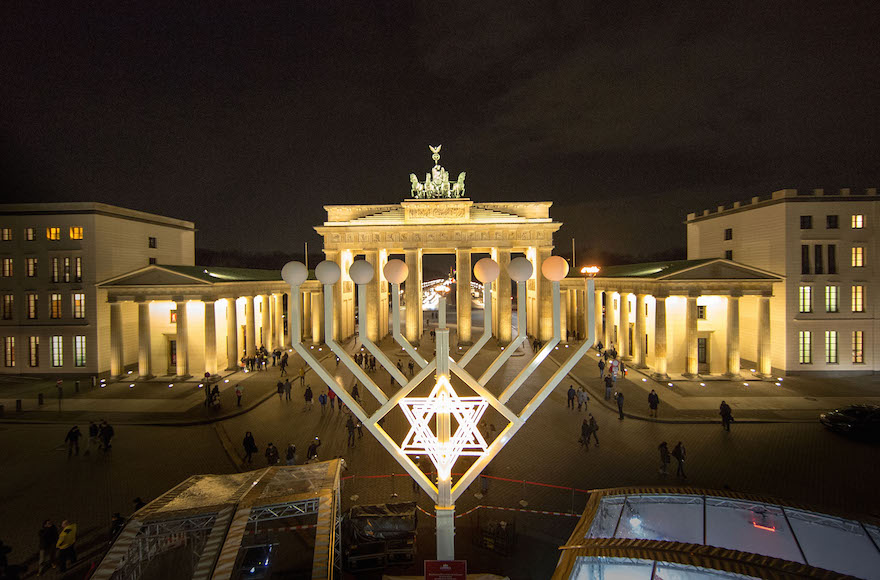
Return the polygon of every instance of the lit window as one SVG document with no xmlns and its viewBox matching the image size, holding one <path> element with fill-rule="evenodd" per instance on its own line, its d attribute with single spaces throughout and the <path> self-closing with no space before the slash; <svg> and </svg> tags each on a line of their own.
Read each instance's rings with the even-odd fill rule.
<svg viewBox="0 0 880 580">
<path fill-rule="evenodd" d="M 864 312 L 864 285 L 853 285 L 851 288 L 851 302 L 852 312 L 857 313 Z"/>
<path fill-rule="evenodd" d="M 73 317 L 77 319 L 81 319 L 85 318 L 85 293 L 73 293 Z"/>
<path fill-rule="evenodd" d="M 811 345 L 811 331 L 799 331 L 799 364 L 812 364 Z"/>
<path fill-rule="evenodd" d="M 11 228 L 4 228 L 0 229 L 0 238 L 2 238 L 2 241 L 12 241 L 13 237 Z"/>
<path fill-rule="evenodd" d="M 26 258 L 26 273 L 28 277 L 37 277 L 37 258 Z"/>
<path fill-rule="evenodd" d="M 54 319 L 58 319 L 62 317 L 62 297 L 60 293 L 52 293 L 50 296 L 50 318 Z"/>
<path fill-rule="evenodd" d="M 15 367 L 15 337 L 7 336 L 4 341 L 5 345 L 4 359 L 4 363 L 6 367 Z"/>
<path fill-rule="evenodd" d="M 39 336 L 29 336 L 29 359 L 28 363 L 30 367 L 39 367 Z"/>
<path fill-rule="evenodd" d="M 724 232 L 724 240 L 732 240 L 733 236 L 733 232 L 732 228 L 726 228 Z"/>
<path fill-rule="evenodd" d="M 702 320 L 706 320 L 707 311 L 706 310 L 706 306 L 704 305 L 697 305 L 697 319 Z"/>
<path fill-rule="evenodd" d="M 170 311 L 170 324 L 176 324 L 177 318 L 177 310 L 175 309 Z"/>
<path fill-rule="evenodd" d="M 153 249 L 157 248 L 157 238 L 155 237 L 148 237 L 148 247 Z"/>
<path fill-rule="evenodd" d="M 69 231 L 70 239 L 75 240 L 83 240 L 83 228 L 79 227 L 71 226 Z"/>
<path fill-rule="evenodd" d="M 30 293 L 27 296 L 28 306 L 27 319 L 38 319 L 38 295 L 34 293 Z"/>
<path fill-rule="evenodd" d="M 63 366 L 63 337 L 59 335 L 51 336 L 51 367 L 59 367 Z"/>
<path fill-rule="evenodd" d="M 852 267 L 864 267 L 864 247 L 860 246 L 854 246 L 851 253 L 852 259 Z"/>
<path fill-rule="evenodd" d="M 82 257 L 75 257 L 74 262 L 74 282 L 82 282 Z"/>
<path fill-rule="evenodd" d="M 46 229 L 47 239 L 56 241 L 61 239 L 60 228 L 58 227 L 49 227 Z"/>
<path fill-rule="evenodd" d="M 826 215 L 826 229 L 838 229 L 839 225 L 839 215 Z"/>
<path fill-rule="evenodd" d="M 3 258 L 3 277 L 13 277 L 13 258 Z"/>
<path fill-rule="evenodd" d="M 74 367 L 86 367 L 86 336 L 82 335 L 76 335 L 74 338 Z"/>
<path fill-rule="evenodd" d="M 812 312 L 812 290 L 811 286 L 799 286 L 799 313 L 808 313 Z"/>
<path fill-rule="evenodd" d="M 56 257 L 52 257 L 52 270 L 51 281 L 54 283 L 58 283 L 60 280 L 60 260 Z"/>
<path fill-rule="evenodd" d="M 826 312 L 835 313 L 839 311 L 839 287 L 835 285 L 829 285 L 825 287 L 825 304 Z"/>
<path fill-rule="evenodd" d="M 812 216 L 808 215 L 801 215 L 800 218 L 800 229 L 812 229 Z"/>
<path fill-rule="evenodd" d="M 70 282 L 71 274 L 71 262 L 69 257 L 64 257 L 63 281 L 66 283 Z"/>
<path fill-rule="evenodd" d="M 825 333 L 825 360 L 826 364 L 838 364 L 838 332 L 833 330 L 827 330 Z"/>
<path fill-rule="evenodd" d="M 855 214 L 851 216 L 851 229 L 860 229 L 864 228 L 864 214 Z"/>
<path fill-rule="evenodd" d="M 5 294 L 3 297 L 3 320 L 12 320 L 14 311 L 14 294 Z"/>
<path fill-rule="evenodd" d="M 864 363 L 863 343 L 864 339 L 864 331 L 852 331 L 852 363 Z"/>
<path fill-rule="evenodd" d="M 26 241 L 35 241 L 36 239 L 36 229 L 31 227 L 27 228 L 25 228 L 25 237 Z"/>
</svg>

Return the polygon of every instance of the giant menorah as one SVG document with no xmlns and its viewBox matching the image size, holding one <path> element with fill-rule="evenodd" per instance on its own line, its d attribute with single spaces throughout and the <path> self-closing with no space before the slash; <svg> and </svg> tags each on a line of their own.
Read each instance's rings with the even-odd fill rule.
<svg viewBox="0 0 880 580">
<path fill-rule="evenodd" d="M 300 286 L 309 276 L 306 267 L 298 262 L 289 262 L 282 270 L 281 276 L 291 287 L 292 317 L 289 322 L 292 347 L 325 383 L 329 386 L 385 448 L 435 502 L 437 554 L 439 560 L 454 560 L 454 518 L 455 502 L 531 416 L 592 345 L 595 339 L 593 279 L 586 279 L 587 338 L 535 393 L 518 414 L 507 404 L 560 341 L 560 281 L 568 274 L 568 263 L 559 256 L 551 256 L 542 263 L 542 273 L 551 283 L 553 323 L 553 335 L 497 397 L 485 387 L 527 338 L 525 309 L 527 280 L 532 276 L 533 266 L 524 256 L 511 260 L 507 270 L 517 286 L 517 335 L 477 379 L 464 369 L 490 339 L 492 323 L 491 305 L 484 309 L 483 335 L 457 362 L 450 357 L 445 298 L 441 299 L 434 360 L 427 361 L 400 333 L 399 287 L 408 275 L 408 266 L 401 260 L 391 260 L 383 267 L 383 275 L 392 285 L 392 331 L 394 339 L 421 369 L 409 380 L 366 334 L 366 286 L 375 276 L 373 264 L 362 260 L 354 261 L 348 273 L 357 286 L 359 336 L 362 344 L 401 387 L 389 396 L 376 383 L 333 338 L 333 285 L 340 281 L 341 269 L 335 262 L 325 261 L 317 265 L 314 273 L 324 286 L 325 343 L 378 402 L 379 408 L 369 415 L 301 343 Z M 388 435 L 379 422 L 398 405 L 410 424 L 410 430 L 400 445 Z M 493 441 L 487 442 L 478 429 L 478 422 L 489 404 L 509 422 Z M 475 263 L 474 274 L 484 285 L 484 304 L 491 304 L 492 287 L 500 271 L 499 265 L 488 257 Z M 409 455 L 428 455 L 437 470 L 437 483 L 432 482 L 411 459 Z M 452 467 L 461 455 L 477 458 L 453 485 Z M 432 372 L 435 386 L 427 397 L 408 397 Z M 477 394 L 470 397 L 459 397 L 449 381 L 453 374 Z"/>
</svg>

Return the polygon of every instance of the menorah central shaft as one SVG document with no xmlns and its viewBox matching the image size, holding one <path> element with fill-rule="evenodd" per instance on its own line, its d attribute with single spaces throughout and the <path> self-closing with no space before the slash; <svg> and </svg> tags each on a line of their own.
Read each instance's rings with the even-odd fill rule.
<svg viewBox="0 0 880 580">
<path fill-rule="evenodd" d="M 437 556 L 439 560 L 454 560 L 454 507 L 451 497 L 452 482 L 451 475 L 453 456 L 450 452 L 451 428 L 451 421 L 448 397 L 441 396 L 441 403 L 436 415 L 436 433 L 439 450 L 438 475 L 437 485 L 438 491 L 438 501 L 435 507 L 437 521 L 436 526 Z M 436 381 L 449 379 L 449 330 L 445 324 L 446 299 L 442 297 L 439 301 L 440 315 L 438 329 L 436 333 L 436 360 L 437 364 L 435 377 Z"/>
</svg>

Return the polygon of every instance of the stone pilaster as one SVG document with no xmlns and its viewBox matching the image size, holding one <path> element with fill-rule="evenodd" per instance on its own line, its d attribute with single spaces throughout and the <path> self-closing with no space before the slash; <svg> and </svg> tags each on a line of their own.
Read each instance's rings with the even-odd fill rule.
<svg viewBox="0 0 880 580">
<path fill-rule="evenodd" d="M 686 318 L 685 323 L 686 359 L 685 376 L 695 376 L 698 374 L 697 321 L 697 296 L 686 296 Z"/>
<path fill-rule="evenodd" d="M 405 250 L 405 259 L 408 269 L 408 275 L 404 283 L 404 290 L 406 306 L 405 337 L 411 344 L 418 344 L 421 332 L 422 318 L 422 273 L 421 262 L 422 254 L 420 249 Z"/>
<path fill-rule="evenodd" d="M 245 296 L 245 319 L 246 317 L 245 328 L 246 354 L 248 358 L 256 356 L 256 336 L 255 313 L 255 305 L 254 296 Z"/>
<path fill-rule="evenodd" d="M 496 317 L 492 319 L 497 321 L 497 332 L 496 337 L 502 345 L 508 344 L 512 339 L 512 310 L 511 279 L 508 269 L 511 259 L 510 250 L 499 248 L 497 252 L 497 259 L 500 269 L 499 277 L 496 282 L 496 304 L 497 302 Z M 519 305 L 519 307 L 525 308 L 525 305 Z"/>
<path fill-rule="evenodd" d="M 378 341 L 380 337 L 380 300 L 379 257 L 379 252 L 376 250 L 370 250 L 365 252 L 365 259 L 372 264 L 374 268 L 374 275 L 371 281 L 367 284 L 366 293 L 366 309 L 367 317 L 366 324 L 367 338 L 374 342 Z"/>
<path fill-rule="evenodd" d="M 471 333 L 472 321 L 471 314 L 471 282 L 472 278 L 471 265 L 471 253 L 470 249 L 456 249 L 456 285 L 457 289 L 456 296 L 457 326 L 459 344 L 471 344 Z"/>
<path fill-rule="evenodd" d="M 187 309 L 188 303 L 185 299 L 176 299 L 176 376 L 183 377 L 189 376 L 189 328 L 188 313 Z"/>
<path fill-rule="evenodd" d="M 625 292 L 620 292 L 620 324 L 618 328 L 619 357 L 623 360 L 630 360 L 630 309 L 629 293 Z"/>
<path fill-rule="evenodd" d="M 645 314 L 646 296 L 644 293 L 636 293 L 636 300 L 635 325 L 633 341 L 634 365 L 638 368 L 645 368 L 646 364 L 645 347 L 646 325 L 646 312 Z"/>
<path fill-rule="evenodd" d="M 138 334 L 139 342 L 138 355 L 138 367 L 139 377 L 146 379 L 152 377 L 151 350 L 151 331 L 150 302 L 146 301 L 138 302 Z"/>
<path fill-rule="evenodd" d="M 217 370 L 217 348 L 215 303 L 214 300 L 209 299 L 204 302 L 205 311 L 204 320 L 205 360 L 205 372 L 212 374 L 216 374 Z"/>
<path fill-rule="evenodd" d="M 740 296 L 736 295 L 730 295 L 727 300 L 727 331 L 726 335 L 727 367 L 726 374 L 730 377 L 735 377 L 739 375 L 740 369 Z"/>
<path fill-rule="evenodd" d="M 535 332 L 541 341 L 546 341 L 551 339 L 553 334 L 552 291 L 550 282 L 545 278 L 541 272 L 541 267 L 544 261 L 552 255 L 552 247 L 539 247 L 536 253 L 536 263 L 534 264 L 536 272 L 536 297 L 538 306 L 537 311 L 538 326 Z"/>
<path fill-rule="evenodd" d="M 269 329 L 271 317 L 270 316 L 269 295 L 263 294 L 261 297 L 261 335 L 260 346 L 264 346 L 269 347 Z"/>
<path fill-rule="evenodd" d="M 655 295 L 655 318 L 654 341 L 654 365 L 655 369 L 654 378 L 663 380 L 668 378 L 667 371 L 667 324 L 666 295 Z"/>
<path fill-rule="evenodd" d="M 770 296 L 759 296 L 758 302 L 758 372 L 764 376 L 770 376 L 772 371 L 771 360 L 771 335 L 770 312 Z"/>
<path fill-rule="evenodd" d="M 323 296 L 323 292 L 310 292 L 311 302 L 311 318 L 312 342 L 316 344 L 320 344 L 324 342 L 324 319 Z"/>
<path fill-rule="evenodd" d="M 241 355 L 239 348 L 238 341 L 237 307 L 235 298 L 231 297 L 226 299 L 226 341 L 227 371 L 238 368 Z"/>
<path fill-rule="evenodd" d="M 111 375 L 115 377 L 123 376 L 124 368 L 124 350 L 122 324 L 121 302 L 110 302 L 110 336 L 111 358 Z"/>
</svg>

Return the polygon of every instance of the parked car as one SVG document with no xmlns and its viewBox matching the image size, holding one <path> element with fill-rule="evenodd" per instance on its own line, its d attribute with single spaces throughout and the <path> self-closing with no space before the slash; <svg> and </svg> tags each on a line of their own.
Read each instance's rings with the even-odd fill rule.
<svg viewBox="0 0 880 580">
<path fill-rule="evenodd" d="M 825 427 L 835 432 L 852 435 L 875 437 L 880 437 L 880 406 L 861 404 L 856 404 L 820 414 L 819 420 Z"/>
</svg>

